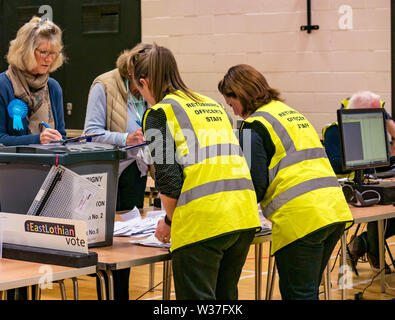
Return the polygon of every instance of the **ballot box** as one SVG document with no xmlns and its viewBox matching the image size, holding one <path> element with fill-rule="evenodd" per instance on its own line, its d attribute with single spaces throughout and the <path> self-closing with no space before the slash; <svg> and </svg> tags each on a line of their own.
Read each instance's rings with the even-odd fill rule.
<svg viewBox="0 0 395 320">
<path fill-rule="evenodd" d="M 64 145 L 59 144 L 0 147 L 0 203 L 2 212 L 21 214 L 27 214 L 33 203 L 40 194 L 41 187 L 54 167 L 64 167 L 101 188 L 95 195 L 95 204 L 87 219 L 87 234 L 89 247 L 96 247 L 112 245 L 117 196 L 119 161 L 126 158 L 126 152 L 114 145 L 91 142 L 77 142 Z M 60 207 L 69 200 L 71 192 L 64 190 L 62 198 L 57 200 Z M 53 216 L 63 217 L 60 209 Z"/>
</svg>

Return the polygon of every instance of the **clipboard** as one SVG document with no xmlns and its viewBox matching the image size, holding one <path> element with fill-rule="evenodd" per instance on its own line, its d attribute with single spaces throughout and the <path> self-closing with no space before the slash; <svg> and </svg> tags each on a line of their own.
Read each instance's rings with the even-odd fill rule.
<svg viewBox="0 0 395 320">
<path fill-rule="evenodd" d="M 145 142 L 143 143 L 134 145 L 122 147 L 121 149 L 124 150 L 128 150 L 130 149 L 142 147 L 147 145 L 147 143 Z"/>
<path fill-rule="evenodd" d="M 70 142 L 78 142 L 82 140 L 86 140 L 87 142 L 91 142 L 93 137 L 103 136 L 106 133 L 100 133 L 98 134 L 90 134 L 76 137 L 59 140 L 53 141 L 50 142 L 53 143 L 60 143 L 61 145 L 65 145 Z"/>
</svg>

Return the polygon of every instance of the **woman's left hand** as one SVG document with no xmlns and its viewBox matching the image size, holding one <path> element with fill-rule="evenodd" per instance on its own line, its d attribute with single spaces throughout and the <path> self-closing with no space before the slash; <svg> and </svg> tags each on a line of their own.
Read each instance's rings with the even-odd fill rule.
<svg viewBox="0 0 395 320">
<path fill-rule="evenodd" d="M 170 235 L 171 227 L 166 224 L 164 220 L 165 219 L 160 219 L 158 222 L 155 233 L 155 237 L 160 241 L 164 243 L 169 243 L 170 241 Z"/>
</svg>

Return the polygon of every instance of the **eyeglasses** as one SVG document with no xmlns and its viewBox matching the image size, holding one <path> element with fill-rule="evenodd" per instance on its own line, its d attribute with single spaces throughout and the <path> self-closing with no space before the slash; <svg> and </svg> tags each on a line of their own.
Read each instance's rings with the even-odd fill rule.
<svg viewBox="0 0 395 320">
<path fill-rule="evenodd" d="M 55 59 L 59 54 L 59 52 L 51 52 L 49 51 L 36 49 L 39 53 L 41 58 L 45 59 L 45 58 L 49 57 Z"/>
</svg>

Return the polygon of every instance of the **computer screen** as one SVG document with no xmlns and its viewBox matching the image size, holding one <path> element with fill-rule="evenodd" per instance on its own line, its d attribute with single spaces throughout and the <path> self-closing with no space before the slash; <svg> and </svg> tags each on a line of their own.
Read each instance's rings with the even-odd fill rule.
<svg viewBox="0 0 395 320">
<path fill-rule="evenodd" d="M 388 137 L 386 129 L 386 121 L 383 108 L 374 109 L 368 108 L 366 109 L 341 109 L 337 111 L 337 114 L 339 127 L 343 161 L 342 165 L 344 170 L 354 170 L 372 168 L 384 166 L 389 166 L 390 162 L 389 146 Z"/>
</svg>

